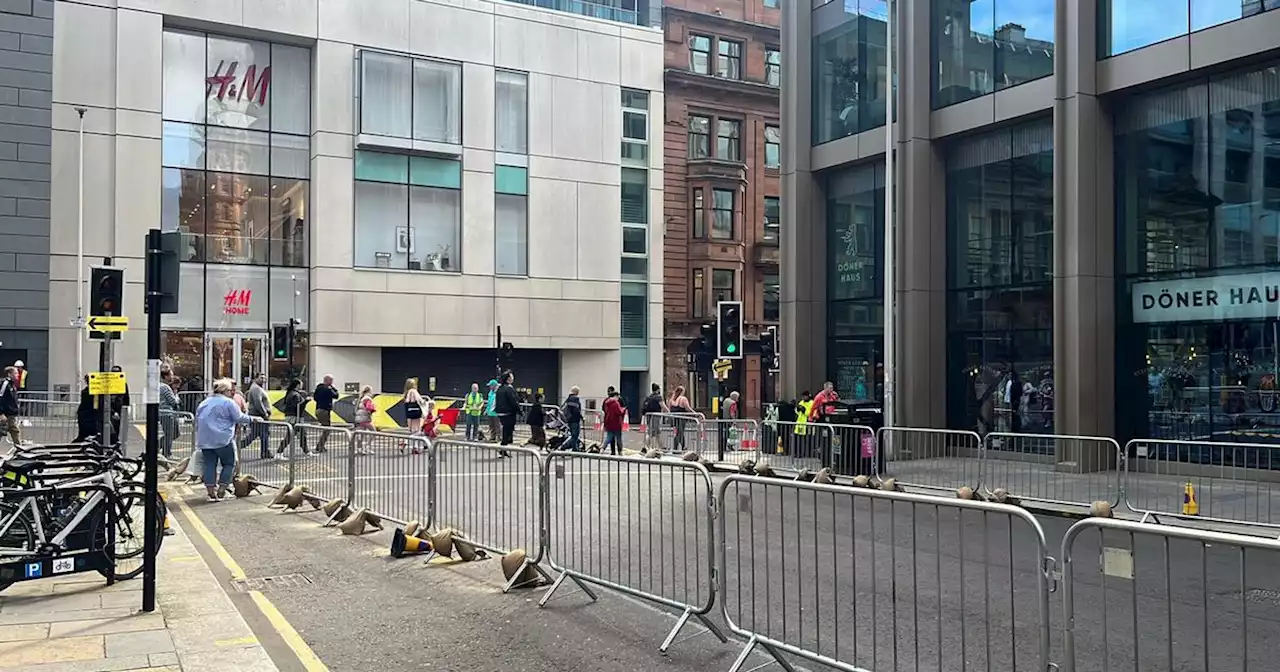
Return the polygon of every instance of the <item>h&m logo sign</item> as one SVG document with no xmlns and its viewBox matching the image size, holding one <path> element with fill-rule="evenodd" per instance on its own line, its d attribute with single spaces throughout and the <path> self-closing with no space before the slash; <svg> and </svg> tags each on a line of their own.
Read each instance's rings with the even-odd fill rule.
<svg viewBox="0 0 1280 672">
<path fill-rule="evenodd" d="M 225 60 L 220 60 L 213 74 L 206 77 L 206 97 L 211 97 L 221 102 L 242 101 L 265 106 L 271 81 L 271 66 L 264 66 L 259 73 L 257 65 L 249 65 L 239 83 L 236 79 L 239 66 L 239 61 L 232 61 L 228 64 Z"/>
</svg>

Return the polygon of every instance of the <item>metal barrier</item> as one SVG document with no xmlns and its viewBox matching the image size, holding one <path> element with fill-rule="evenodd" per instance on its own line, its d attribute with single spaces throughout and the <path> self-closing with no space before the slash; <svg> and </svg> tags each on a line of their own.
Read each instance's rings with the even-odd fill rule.
<svg viewBox="0 0 1280 672">
<path fill-rule="evenodd" d="M 526 552 L 526 562 L 503 587 L 504 593 L 518 584 L 526 566 L 548 578 L 539 565 L 546 549 L 544 523 L 545 502 L 542 489 L 543 465 L 540 453 L 536 449 L 443 439 L 434 442 L 432 475 L 423 486 L 430 488 L 431 518 L 437 528 L 449 527 L 460 532 L 478 547 L 499 555 L 505 555 L 518 548 Z"/>
<path fill-rule="evenodd" d="M 238 467 L 241 473 L 251 475 L 253 481 L 269 487 L 282 488 L 294 483 L 294 462 L 296 430 L 293 424 L 281 421 L 271 421 L 255 418 L 250 426 L 241 427 L 238 436 Z M 192 458 L 191 465 L 196 463 L 198 459 Z"/>
<path fill-rule="evenodd" d="M 649 413 L 642 416 L 644 443 L 645 447 L 657 447 L 665 452 L 679 454 L 692 450 L 701 452 L 700 442 L 704 434 L 705 417 L 700 414 L 664 413 Z"/>
<path fill-rule="evenodd" d="M 718 580 L 723 614 L 730 630 L 748 641 L 730 671 L 740 671 L 757 645 L 787 670 L 794 669 L 782 656 L 783 652 L 849 672 L 892 670 L 981 670 L 1009 672 L 1051 670 L 1049 604 L 1052 565 L 1042 527 L 1030 513 L 1018 507 L 984 502 L 734 475 L 720 485 Z"/>
<path fill-rule="evenodd" d="M 875 432 L 871 427 L 848 424 L 808 423 L 766 421 L 761 428 L 762 439 L 760 457 L 774 467 L 794 470 L 830 468 L 836 475 L 874 475 L 880 462 L 878 457 Z"/>
<path fill-rule="evenodd" d="M 349 428 L 333 427 L 298 422 L 294 427 L 293 439 L 297 449 L 290 451 L 292 474 L 291 484 L 307 487 L 310 494 L 322 500 L 343 499 L 352 502 L 354 487 L 352 463 L 355 457 L 351 447 L 352 432 Z"/>
<path fill-rule="evenodd" d="M 1128 507 L 1146 518 L 1153 516 L 1181 518 L 1187 485 L 1193 486 L 1197 507 L 1195 518 L 1230 523 L 1240 523 L 1280 528 L 1280 446 L 1265 444 L 1199 442 L 1176 440 L 1136 439 L 1128 442 L 1124 448 L 1125 461 L 1124 496 Z"/>
<path fill-rule="evenodd" d="M 604 439 L 603 422 L 603 411 L 596 409 L 587 409 L 583 408 L 583 419 L 581 429 L 581 438 L 584 444 L 591 442 L 602 444 Z"/>
<path fill-rule="evenodd" d="M 434 483 L 432 472 L 431 444 L 424 436 L 361 430 L 351 434 L 351 469 L 353 489 L 346 501 L 353 507 L 365 507 L 392 522 L 404 525 L 416 519 L 429 528 L 433 522 L 432 490 Z"/>
<path fill-rule="evenodd" d="M 1088 507 L 1095 501 L 1106 501 L 1114 507 L 1120 503 L 1120 477 L 1123 460 L 1118 442 L 1108 437 L 993 432 L 986 435 L 980 482 L 988 493 L 1000 488 L 1021 499 L 1063 506 Z"/>
<path fill-rule="evenodd" d="M 195 449 L 195 421 L 194 414 L 163 409 L 159 411 L 160 433 L 160 455 L 168 460 L 175 462 L 192 455 Z"/>
<path fill-rule="evenodd" d="M 880 469 L 881 475 L 893 477 L 902 485 L 931 490 L 953 491 L 964 486 L 977 488 L 980 484 L 983 455 L 983 441 L 975 431 L 898 427 L 883 427 L 876 433 L 877 454 L 884 457 L 884 468 Z"/>
<path fill-rule="evenodd" d="M 559 574 L 538 605 L 543 608 L 569 579 L 593 600 L 599 599 L 587 584 L 598 585 L 678 610 L 681 614 L 658 650 L 665 652 L 692 617 L 722 641 L 727 641 L 721 630 L 705 617 L 715 605 L 714 500 L 710 473 L 699 463 L 554 451 L 548 455 L 542 483 L 546 510 L 546 559 Z"/>
<path fill-rule="evenodd" d="M 19 404 L 18 427 L 20 431 L 21 439 L 40 444 L 54 444 L 71 442 L 80 433 L 76 413 L 79 403 L 67 401 L 51 401 L 36 399 L 20 399 Z"/>
<path fill-rule="evenodd" d="M 1274 670 L 1280 657 L 1280 639 L 1276 635 L 1278 585 L 1273 571 L 1280 561 L 1280 540 L 1120 520 L 1091 518 L 1076 523 L 1066 532 L 1062 544 L 1064 640 L 1063 672 L 1106 670 L 1153 670 L 1215 672 L 1230 670 Z M 1078 568 L 1077 557 L 1088 563 Z"/>
<path fill-rule="evenodd" d="M 759 461 L 760 455 L 760 425 L 756 419 L 703 419 L 700 424 L 702 431 L 700 453 L 703 457 L 720 463 L 737 464 L 747 460 Z"/>
</svg>

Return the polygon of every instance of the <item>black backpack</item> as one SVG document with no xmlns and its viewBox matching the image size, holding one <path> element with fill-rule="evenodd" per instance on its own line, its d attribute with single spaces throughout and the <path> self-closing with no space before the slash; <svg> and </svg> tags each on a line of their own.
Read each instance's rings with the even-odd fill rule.
<svg viewBox="0 0 1280 672">
<path fill-rule="evenodd" d="M 646 413 L 656 413 L 661 411 L 661 403 L 660 396 L 656 394 L 651 394 L 645 399 L 643 410 Z"/>
</svg>

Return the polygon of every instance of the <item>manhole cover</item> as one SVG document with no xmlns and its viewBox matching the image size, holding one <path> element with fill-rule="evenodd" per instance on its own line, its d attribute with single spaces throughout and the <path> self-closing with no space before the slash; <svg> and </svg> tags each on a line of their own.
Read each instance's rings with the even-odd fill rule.
<svg viewBox="0 0 1280 672">
<path fill-rule="evenodd" d="M 1276 604 L 1280 605 L 1280 591 L 1269 589 L 1251 589 L 1246 594 L 1246 599 L 1251 602 L 1260 603 Z"/>
<path fill-rule="evenodd" d="M 278 576 L 255 578 L 238 579 L 231 582 L 235 591 L 243 593 L 253 591 L 263 592 L 275 590 L 285 590 L 310 585 L 314 582 L 308 577 L 302 574 L 290 574 Z"/>
</svg>

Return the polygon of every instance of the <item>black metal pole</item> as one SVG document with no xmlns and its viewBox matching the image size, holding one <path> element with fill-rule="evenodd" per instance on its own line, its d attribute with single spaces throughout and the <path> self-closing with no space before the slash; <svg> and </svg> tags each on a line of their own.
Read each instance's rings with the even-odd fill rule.
<svg viewBox="0 0 1280 672">
<path fill-rule="evenodd" d="M 159 512 L 153 503 L 159 499 L 158 488 L 159 414 L 158 380 L 151 380 L 153 374 L 158 377 L 161 352 L 160 268 L 161 258 L 161 231 L 152 228 L 147 235 L 147 257 L 145 282 L 147 317 L 147 378 L 148 401 L 146 409 L 145 474 L 143 587 L 143 612 L 153 612 L 156 605 L 156 557 L 158 552 L 159 538 L 158 528 L 161 522 L 158 518 Z"/>
<path fill-rule="evenodd" d="M 295 360 L 294 357 L 294 348 L 296 335 L 295 316 L 291 315 L 289 319 L 287 334 L 287 373 L 286 380 L 282 382 L 286 390 L 297 377 L 294 371 Z"/>
<path fill-rule="evenodd" d="M 496 329 L 495 352 L 495 379 L 499 379 L 503 373 L 502 368 L 502 357 L 501 353 L 502 349 L 502 337 L 501 326 L 497 324 Z"/>
</svg>

